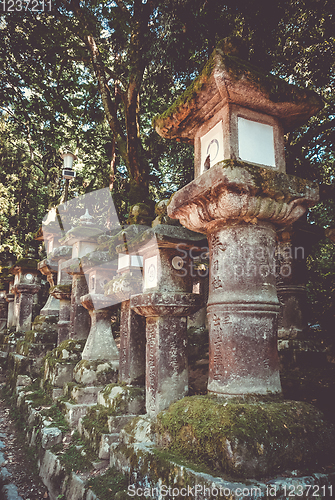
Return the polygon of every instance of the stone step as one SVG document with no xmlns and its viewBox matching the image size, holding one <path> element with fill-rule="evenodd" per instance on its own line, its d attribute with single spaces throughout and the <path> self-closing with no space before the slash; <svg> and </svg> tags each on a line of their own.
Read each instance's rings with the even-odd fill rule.
<svg viewBox="0 0 335 500">
<path fill-rule="evenodd" d="M 77 385 L 73 386 L 73 384 L 64 384 L 64 396 L 67 396 L 78 404 L 97 404 L 98 392 L 102 390 L 103 386 L 95 386 L 81 387 Z"/>
<path fill-rule="evenodd" d="M 78 425 L 79 419 L 85 415 L 90 407 L 95 406 L 94 404 L 74 404 L 67 402 L 62 402 L 58 403 L 70 428 L 75 429 Z"/>
<path fill-rule="evenodd" d="M 115 444 L 119 443 L 119 433 L 112 433 L 110 434 L 102 434 L 100 444 L 99 443 L 98 457 L 103 460 L 106 460 L 110 458 L 110 448 L 112 444 L 116 445 Z"/>
<path fill-rule="evenodd" d="M 145 412 L 145 389 L 141 387 L 123 386 L 115 384 L 109 384 L 99 391 L 97 399 L 97 403 L 108 408 L 110 408 L 123 414 L 135 415 L 144 414 Z"/>
<path fill-rule="evenodd" d="M 134 415 L 128 415 L 112 416 L 108 417 L 108 428 L 110 433 L 118 433 L 130 422 L 138 415 L 132 414 Z"/>
<path fill-rule="evenodd" d="M 58 362 L 52 363 L 48 359 L 45 364 L 44 381 L 48 381 L 52 386 L 63 388 L 63 385 L 68 382 L 72 382 L 73 378 L 73 372 L 75 365 L 74 363 L 62 362 Z"/>
</svg>

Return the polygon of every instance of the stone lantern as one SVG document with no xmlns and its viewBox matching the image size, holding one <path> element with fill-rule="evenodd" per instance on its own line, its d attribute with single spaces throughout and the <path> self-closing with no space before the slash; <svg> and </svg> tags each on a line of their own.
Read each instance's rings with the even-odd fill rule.
<svg viewBox="0 0 335 500">
<path fill-rule="evenodd" d="M 170 404 L 187 395 L 188 389 L 187 330 L 187 316 L 197 311 L 202 305 L 201 295 L 192 293 L 193 285 L 193 278 L 190 271 L 191 267 L 190 248 L 195 248 L 203 237 L 184 228 L 165 224 L 157 224 L 143 234 L 139 252 L 143 257 L 143 293 L 136 295 L 132 295 L 130 303 L 133 310 L 146 318 L 146 407 L 147 413 L 154 415 L 167 408 Z"/>
<path fill-rule="evenodd" d="M 224 45 L 215 50 L 204 70 L 176 104 L 155 120 L 156 131 L 164 137 L 193 142 L 195 149 L 195 180 L 173 195 L 168 208 L 169 217 L 178 219 L 187 228 L 207 235 L 210 251 L 210 279 L 207 312 L 208 316 L 210 352 L 208 391 L 220 395 L 235 395 L 281 393 L 277 344 L 277 329 L 279 306 L 276 290 L 275 261 L 275 244 L 276 228 L 291 224 L 305 213 L 306 209 L 318 202 L 318 186 L 309 181 L 285 174 L 284 133 L 300 125 L 322 108 L 322 101 L 314 92 L 301 89 L 271 75 L 265 75 L 245 62 L 226 53 Z"/>
<path fill-rule="evenodd" d="M 44 223 L 35 240 L 45 241 L 44 242 L 45 249 L 47 254 L 47 258 L 38 263 L 38 268 L 41 273 L 45 275 L 50 286 L 51 289 L 56 285 L 58 272 L 58 258 L 53 259 L 54 251 L 61 246 L 59 240 L 63 235 L 58 222 L 54 220 L 48 221 L 48 219 L 52 217 L 49 212 L 47 221 Z M 50 293 L 46 303 L 40 312 L 40 316 L 59 316 L 59 299 L 57 299 Z M 56 213 L 51 210 L 50 212 L 56 215 Z"/>
<path fill-rule="evenodd" d="M 86 210 L 85 214 L 80 217 L 79 221 L 79 225 L 69 230 L 61 242 L 65 245 L 72 246 L 72 258 L 62 263 L 60 267 L 61 271 L 65 271 L 72 276 L 71 308 L 70 319 L 70 338 L 75 339 L 87 339 L 90 328 L 90 320 L 88 311 L 82 306 L 80 297 L 88 293 L 87 281 L 80 263 L 80 258 L 94 251 L 98 245 L 97 239 L 104 231 L 100 228 L 95 226 L 91 219 L 93 219 Z"/>
<path fill-rule="evenodd" d="M 142 271 L 143 267 L 143 257 L 136 252 L 129 251 L 129 244 L 132 239 L 137 239 L 140 234 L 148 228 L 143 225 L 132 224 L 115 237 L 115 250 L 117 258 L 117 275 L 106 285 L 105 292 L 107 298 L 114 301 L 114 303 L 121 303 L 120 328 L 119 374 L 119 382 L 122 384 L 143 386 L 145 377 L 145 319 L 134 312 L 130 307 L 130 299 L 131 295 L 142 291 L 143 283 Z M 126 239 L 127 244 L 122 244 L 123 240 Z"/>
<path fill-rule="evenodd" d="M 82 258 L 82 266 L 87 277 L 88 283 L 89 293 L 81 297 L 81 303 L 89 312 L 91 319 L 91 327 L 82 355 L 82 360 L 95 361 L 108 361 L 118 368 L 119 362 L 119 352 L 114 339 L 111 326 L 111 317 L 115 304 L 108 299 L 104 292 L 104 287 L 112 278 L 116 272 L 116 262 L 110 261 L 108 252 L 95 251 L 87 256 Z"/>
<path fill-rule="evenodd" d="M 70 275 L 64 271 L 62 271 L 62 264 L 67 261 L 72 254 L 72 248 L 69 246 L 63 245 L 53 249 L 47 260 L 57 264 L 57 284 L 56 284 L 50 288 L 49 293 L 54 299 L 59 300 L 59 311 L 57 327 L 58 334 L 57 341 L 57 346 L 63 341 L 69 339 L 70 325 L 71 299 L 72 279 Z"/>
<path fill-rule="evenodd" d="M 15 293 L 16 317 L 17 322 L 16 325 L 16 331 L 23 331 L 31 330 L 34 298 L 40 289 L 40 277 L 39 272 L 37 269 L 37 260 L 30 258 L 25 258 L 18 260 L 11 270 L 11 271 L 15 276 L 13 289 Z"/>
</svg>

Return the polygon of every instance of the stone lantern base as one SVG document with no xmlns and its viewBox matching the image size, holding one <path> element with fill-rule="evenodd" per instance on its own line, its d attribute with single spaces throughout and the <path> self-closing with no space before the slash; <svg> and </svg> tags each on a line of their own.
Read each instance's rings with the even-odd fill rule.
<svg viewBox="0 0 335 500">
<path fill-rule="evenodd" d="M 310 404 L 299 401 L 286 401 L 274 396 L 260 400 L 249 398 L 222 399 L 208 396 L 193 396 L 176 402 L 167 410 L 158 415 L 156 440 L 159 446 L 195 463 L 200 460 L 214 472 L 227 473 L 233 477 L 263 478 L 270 475 L 278 475 L 290 470 L 298 470 L 302 475 L 332 462 L 335 440 L 334 429 L 324 419 L 322 413 Z"/>
</svg>

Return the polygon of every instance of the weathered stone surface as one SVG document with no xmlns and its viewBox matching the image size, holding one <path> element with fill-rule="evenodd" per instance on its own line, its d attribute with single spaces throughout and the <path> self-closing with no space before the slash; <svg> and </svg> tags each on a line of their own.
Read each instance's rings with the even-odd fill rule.
<svg viewBox="0 0 335 500">
<path fill-rule="evenodd" d="M 302 124 L 323 107 L 322 99 L 315 93 L 289 84 L 282 79 L 269 74 L 264 74 L 257 68 L 242 60 L 230 55 L 222 46 L 218 45 L 206 65 L 203 71 L 184 93 L 165 113 L 155 118 L 154 123 L 157 132 L 164 137 L 173 138 L 193 139 L 199 125 L 205 122 L 222 108 L 232 104 L 246 107 L 265 114 L 278 117 L 286 128 L 293 128 Z"/>
<path fill-rule="evenodd" d="M 103 385 L 111 383 L 117 382 L 118 376 L 118 362 L 109 362 L 97 360 L 95 361 L 81 360 L 75 367 L 73 374 L 74 378 L 77 383 L 89 386 L 92 385 Z"/>
<path fill-rule="evenodd" d="M 6 329 L 7 325 L 7 321 L 8 305 L 6 300 L 5 297 L 0 297 L 0 333 L 4 331 Z"/>
<path fill-rule="evenodd" d="M 212 469 L 238 476 L 242 474 L 248 477 L 261 477 L 282 473 L 287 470 L 298 469 L 304 472 L 317 465 L 328 464 L 333 454 L 334 438 L 334 430 L 319 411 L 307 403 L 294 401 L 270 401 L 248 402 L 241 400 L 217 400 L 207 397 L 194 396 L 174 403 L 169 409 L 158 415 L 157 442 L 164 447 L 194 461 L 201 459 Z"/>
<path fill-rule="evenodd" d="M 121 430 L 119 439 L 120 443 L 127 444 L 135 443 L 150 444 L 154 445 L 156 438 L 155 431 L 156 424 L 154 420 L 148 415 L 140 416 L 128 423 L 128 425 Z"/>
<path fill-rule="evenodd" d="M 87 412 L 88 408 L 94 406 L 94 404 L 74 404 L 67 402 L 62 402 L 61 405 L 64 416 L 67 422 L 72 429 L 77 427 L 80 418 L 84 416 Z"/>
<path fill-rule="evenodd" d="M 58 457 L 49 450 L 47 450 L 42 455 L 40 459 L 40 463 L 39 474 L 44 484 L 48 489 L 49 495 L 51 500 L 56 500 L 60 492 L 60 487 L 65 478 L 65 472 L 61 465 Z"/>
<path fill-rule="evenodd" d="M 128 496 L 137 495 L 144 495 L 144 491 L 151 494 L 153 499 L 157 500 L 163 496 L 172 495 L 175 487 L 175 495 L 185 496 L 187 498 L 196 498 L 200 500 L 208 500 L 208 498 L 229 498 L 233 500 L 241 499 L 252 500 L 275 497 L 282 500 L 289 498 L 289 493 L 304 492 L 307 498 L 311 499 L 314 491 L 332 491 L 335 478 L 335 474 L 312 474 L 300 477 L 293 474 L 289 477 L 259 481 L 254 478 L 235 480 L 224 477 L 219 477 L 206 472 L 199 471 L 198 467 L 193 468 L 189 461 L 184 463 L 181 458 L 169 457 L 168 453 L 158 454 L 152 446 L 140 443 L 133 443 L 126 446 L 122 444 L 111 448 L 111 459 L 110 464 L 130 477 L 130 489 L 128 486 Z M 165 483 L 161 478 L 166 478 Z"/>
<path fill-rule="evenodd" d="M 145 377 L 145 319 L 134 312 L 130 307 L 130 300 L 126 300 L 121 303 L 120 331 L 119 374 L 119 379 L 120 383 L 139 385 L 144 385 Z"/>
<path fill-rule="evenodd" d="M 185 396 L 188 390 L 187 338 L 187 314 L 196 311 L 202 304 L 201 298 L 198 294 L 176 293 L 164 293 L 152 292 L 131 297 L 131 308 L 146 317 L 146 407 L 149 414 L 154 414 L 169 406 L 173 402 Z"/>
<path fill-rule="evenodd" d="M 102 388 L 102 386 L 90 386 L 86 387 L 72 386 L 72 383 L 67 389 L 64 385 L 64 395 L 69 397 L 72 400 L 79 404 L 83 404 L 92 403 L 96 404 L 99 392 Z"/>
<path fill-rule="evenodd" d="M 62 442 L 62 438 L 63 436 L 61 430 L 56 427 L 44 427 L 42 430 L 41 435 L 42 433 L 42 439 L 41 444 L 44 449 L 49 449 L 53 446 L 57 444 Z"/>
<path fill-rule="evenodd" d="M 18 490 L 16 485 L 12 484 L 8 484 L 8 485 L 3 486 L 2 491 L 2 496 L 3 500 L 23 500 L 23 498 L 18 494 Z"/>
<path fill-rule="evenodd" d="M 5 483 L 7 483 L 12 475 L 7 469 L 7 468 L 2 466 L 0 470 L 0 480 L 2 484 Z"/>
<path fill-rule="evenodd" d="M 85 484 L 82 478 L 80 478 L 77 474 L 73 473 L 71 473 L 68 483 L 64 492 L 67 499 L 76 500 L 84 500 L 85 496 Z"/>
<path fill-rule="evenodd" d="M 44 376 L 44 380 L 46 380 L 52 385 L 58 387 L 63 387 L 64 384 L 73 380 L 73 376 L 74 364 L 64 363 L 59 363 L 57 362 L 53 365 L 51 365 L 46 362 L 45 367 Z"/>
<path fill-rule="evenodd" d="M 275 238 L 274 226 L 268 222 L 281 224 L 295 220 L 312 204 L 317 200 L 318 192 L 311 183 L 276 172 L 238 162 L 220 162 L 174 195 L 168 208 L 169 216 L 177 218 L 190 229 L 207 233 L 210 250 L 210 276 L 208 307 L 207 305 L 210 347 L 208 390 L 217 394 L 261 394 L 280 392 L 279 365 L 276 342 L 279 305 L 276 293 Z"/>
<path fill-rule="evenodd" d="M 145 393 L 143 388 L 139 387 L 133 387 L 114 384 L 109 384 L 98 393 L 98 398 L 97 403 L 108 408 L 110 408 L 115 411 L 115 413 L 126 415 L 127 414 L 133 415 L 142 414 L 145 412 Z"/>
<path fill-rule="evenodd" d="M 90 293 L 81 297 L 81 303 L 89 312 L 91 320 L 91 327 L 82 355 L 82 359 L 92 361 L 102 360 L 119 364 L 119 352 L 114 339 L 111 326 L 111 316 L 113 307 L 104 307 L 107 298 L 102 295 Z"/>
<path fill-rule="evenodd" d="M 110 456 L 110 447 L 112 443 L 118 443 L 119 439 L 119 434 L 117 433 L 113 433 L 115 434 L 102 434 L 100 444 L 99 446 L 98 457 L 103 460 L 109 460 Z"/>
<path fill-rule="evenodd" d="M 19 386 L 28 386 L 32 383 L 32 379 L 29 376 L 25 375 L 18 375 L 16 385 Z"/>
<path fill-rule="evenodd" d="M 32 316 L 34 296 L 38 291 L 40 287 L 34 284 L 17 284 L 15 289 L 19 295 L 19 300 L 17 318 L 17 324 L 16 331 L 22 331 L 31 330 L 32 320 Z"/>
<path fill-rule="evenodd" d="M 276 254 L 278 271 L 276 276 L 277 282 L 277 290 L 281 308 L 280 309 L 278 329 L 278 337 L 284 339 L 303 338 L 306 334 L 308 330 L 307 319 L 307 293 L 306 286 L 308 274 L 307 269 L 306 260 L 312 249 L 323 236 L 323 229 L 314 227 L 303 218 L 277 232 L 277 249 Z"/>
<path fill-rule="evenodd" d="M 131 414 L 129 415 L 122 415 L 112 416 L 108 417 L 108 425 L 109 433 L 119 433 L 123 427 L 124 427 L 133 420 L 136 416 Z"/>
<path fill-rule="evenodd" d="M 71 300 L 70 321 L 70 329 L 69 338 L 76 339 L 87 339 L 89 333 L 90 327 L 90 319 L 88 311 L 83 307 L 80 300 L 81 296 L 88 294 L 88 287 L 85 276 L 81 274 L 73 273 Z"/>
<path fill-rule="evenodd" d="M 182 224 L 191 230 L 206 234 L 213 232 L 231 221 L 252 223 L 258 220 L 263 220 L 284 225 L 293 222 L 303 215 L 308 207 L 312 206 L 318 201 L 319 193 L 318 186 L 309 181 L 239 161 L 227 160 L 217 164 L 173 195 L 168 208 L 168 213 L 170 217 L 179 219 Z"/>
</svg>

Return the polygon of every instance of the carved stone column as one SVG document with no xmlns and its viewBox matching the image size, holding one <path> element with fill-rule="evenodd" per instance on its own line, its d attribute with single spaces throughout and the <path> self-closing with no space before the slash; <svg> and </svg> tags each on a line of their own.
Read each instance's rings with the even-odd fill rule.
<svg viewBox="0 0 335 500">
<path fill-rule="evenodd" d="M 318 189 L 310 182 L 278 172 L 240 162 L 226 161 L 216 165 L 174 195 L 168 208 L 169 215 L 180 220 L 184 227 L 207 234 L 210 250 L 210 274 L 209 297 L 207 306 L 210 341 L 210 352 L 208 390 L 213 393 L 228 395 L 277 393 L 281 391 L 277 345 L 277 326 L 279 307 L 276 291 L 275 268 L 275 225 L 286 225 L 298 219 L 308 208 L 318 201 Z"/>
<path fill-rule="evenodd" d="M 131 308 L 137 313 L 146 317 L 146 408 L 148 413 L 154 415 L 166 408 L 172 403 L 188 394 L 187 328 L 187 316 L 200 308 L 202 304 L 201 295 L 192 293 L 193 281 L 190 271 L 190 259 L 189 250 L 199 240 L 203 239 L 201 235 L 192 233 L 184 228 L 163 224 L 156 226 L 143 235 L 143 243 L 139 251 L 143 255 L 144 281 L 144 293 L 131 296 Z"/>
</svg>

